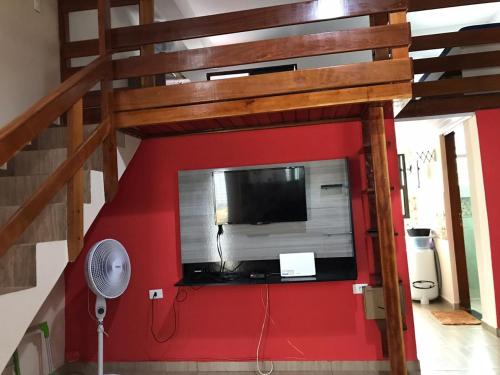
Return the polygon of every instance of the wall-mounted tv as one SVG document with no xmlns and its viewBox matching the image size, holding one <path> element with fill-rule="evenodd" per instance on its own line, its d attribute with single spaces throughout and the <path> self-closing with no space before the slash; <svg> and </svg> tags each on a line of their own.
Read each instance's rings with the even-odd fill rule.
<svg viewBox="0 0 500 375">
<path fill-rule="evenodd" d="M 303 166 L 292 167 L 222 171 L 214 171 L 213 176 L 215 199 L 215 221 L 216 225 L 235 224 L 267 224 L 271 223 L 307 221 L 307 215 L 305 171 Z"/>
</svg>

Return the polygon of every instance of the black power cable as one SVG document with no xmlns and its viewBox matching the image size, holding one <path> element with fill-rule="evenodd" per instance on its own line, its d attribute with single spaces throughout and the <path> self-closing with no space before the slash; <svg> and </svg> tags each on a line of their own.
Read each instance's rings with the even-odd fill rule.
<svg viewBox="0 0 500 375">
<path fill-rule="evenodd" d="M 174 298 L 173 304 L 174 320 L 174 326 L 172 331 L 166 338 L 162 339 L 158 337 L 154 330 L 154 306 L 156 298 L 156 291 L 153 295 L 153 299 L 151 301 L 151 323 L 150 330 L 152 335 L 154 339 L 157 343 L 162 344 L 167 342 L 173 338 L 176 332 L 177 328 L 177 316 L 176 303 L 180 303 L 184 302 L 187 298 L 187 292 L 182 290 L 185 294 L 184 298 L 179 299 L 180 292 L 181 294 L 181 288 L 178 288 L 177 292 Z"/>
<path fill-rule="evenodd" d="M 219 273 L 222 273 L 224 270 L 224 266 L 223 255 L 222 250 L 221 243 L 220 239 L 224 232 L 223 226 L 222 225 L 218 225 L 218 230 L 216 240 L 216 244 L 218 253 L 220 258 L 220 262 Z"/>
</svg>

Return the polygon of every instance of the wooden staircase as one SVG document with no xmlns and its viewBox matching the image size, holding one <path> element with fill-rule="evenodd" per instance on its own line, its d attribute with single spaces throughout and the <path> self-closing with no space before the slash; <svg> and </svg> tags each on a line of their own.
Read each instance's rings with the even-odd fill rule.
<svg viewBox="0 0 500 375">
<path fill-rule="evenodd" d="M 5 223 L 19 207 L 49 176 L 67 157 L 66 141 L 67 135 L 67 126 L 54 126 L 47 129 L 33 144 L 26 147 L 7 163 L 7 169 L 0 177 L 0 224 Z M 16 242 L 14 246 L 0 259 L 0 295 L 36 286 L 36 244 L 41 242 L 60 241 L 67 241 L 67 189 L 63 188 Z M 101 149 L 97 149 L 85 163 L 83 177 L 83 201 L 85 205 L 92 205 L 92 190 L 102 190 L 102 186 L 98 189 L 90 182 L 102 179 L 103 166 Z M 125 135 L 121 133 L 117 137 L 118 147 L 125 148 Z M 95 129 L 96 125 L 86 125 L 83 132 L 88 135 Z M 94 197 L 94 206 L 100 199 Z"/>
</svg>

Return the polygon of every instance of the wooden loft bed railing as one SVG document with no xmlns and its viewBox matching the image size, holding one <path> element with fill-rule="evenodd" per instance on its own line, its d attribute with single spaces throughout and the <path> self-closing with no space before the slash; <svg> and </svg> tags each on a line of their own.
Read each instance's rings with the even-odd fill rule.
<svg viewBox="0 0 500 375">
<path fill-rule="evenodd" d="M 275 114 L 276 121 L 266 121 L 271 125 L 284 123 L 279 113 L 303 109 L 322 108 L 348 104 L 391 100 L 410 96 L 412 74 L 411 61 L 406 58 L 280 73 L 221 81 L 196 82 L 173 87 L 164 86 L 129 90 L 115 90 L 116 127 L 137 136 L 144 137 L 203 131 L 229 130 L 242 127 L 243 117 L 249 114 L 262 117 L 266 114 Z M 369 28 L 304 35 L 167 53 L 152 54 L 113 60 L 114 79 L 128 79 L 154 75 L 297 58 L 376 49 L 409 47 L 409 25 L 404 18 Z M 111 30 L 110 43 L 113 52 L 135 50 L 145 45 L 238 32 L 370 15 L 402 12 L 408 7 L 405 0 L 381 0 L 372 2 L 345 0 L 321 12 L 318 0 L 201 17 L 118 28 Z M 77 57 L 91 56 L 96 53 L 96 39 L 62 43 L 61 49 L 64 61 Z M 84 98 L 85 121 L 94 122 L 98 117 L 99 92 L 93 92 Z M 66 66 L 63 75 L 68 76 L 78 71 L 78 67 Z M 359 117 L 361 105 L 348 114 Z M 60 18 L 69 18 L 65 12 Z"/>
<path fill-rule="evenodd" d="M 489 25 L 485 28 L 474 27 L 454 32 L 417 36 L 413 37 L 410 51 L 422 51 L 438 49 L 445 49 L 440 56 L 435 57 L 414 59 L 413 63 L 415 75 L 423 75 L 422 79 L 412 84 L 413 98 L 397 116 L 398 119 L 466 113 L 482 109 L 500 108 L 500 50 L 498 46 L 500 42 L 500 25 Z M 452 0 L 426 1 L 416 1 L 410 6 L 410 10 L 426 10 L 435 8 L 498 2 L 490 0 Z M 464 75 L 462 71 L 477 69 L 492 69 L 487 75 Z M 463 47 L 474 47 L 467 51 L 463 51 Z"/>
<path fill-rule="evenodd" d="M 238 118 L 251 115 L 274 115 L 299 110 L 331 109 L 343 105 L 357 105 L 352 115 L 363 119 L 373 164 L 373 182 L 382 280 L 384 286 L 389 353 L 393 374 L 406 374 L 398 274 L 396 268 L 390 185 L 388 175 L 384 121 L 384 102 L 411 97 L 412 63 L 408 56 L 411 29 L 406 21 L 407 4 L 405 0 L 351 0 L 335 1 L 335 7 L 320 11 L 318 0 L 174 21 L 152 23 L 152 0 L 60 0 L 61 68 L 65 80 L 62 85 L 0 131 L 0 164 L 4 163 L 58 117 L 66 113 L 69 132 L 68 157 L 0 230 L 0 256 L 10 247 L 63 186 L 68 183 L 68 241 L 71 261 L 77 257 L 83 245 L 82 164 L 98 146 L 103 144 L 106 198 L 111 200 L 117 187 L 115 130 L 122 129 L 140 137 L 165 135 L 165 126 L 171 133 L 194 133 L 199 131 L 197 121 L 213 121 L 214 126 L 203 129 L 209 131 L 220 130 L 223 120 L 234 125 Z M 373 51 L 374 61 L 337 66 L 277 73 L 218 81 L 196 82 L 181 85 L 113 90 L 112 80 L 176 72 L 356 51 Z M 151 44 L 276 27 L 369 15 L 373 21 L 371 27 L 344 31 L 335 31 L 162 54 L 154 54 Z M 69 12 L 97 8 L 99 21 L 99 39 L 74 42 L 68 40 Z M 142 25 L 110 29 L 110 5 L 118 6 L 140 4 Z M 71 67 L 71 58 L 97 55 L 98 59 L 84 68 Z M 97 120 L 100 124 L 87 140 L 82 140 L 82 123 Z M 142 56 L 112 61 L 113 52 L 139 50 Z M 101 91 L 89 91 L 98 81 Z M 151 86 L 152 80 L 142 79 L 143 86 Z M 85 116 L 89 110 L 98 115 Z"/>
</svg>

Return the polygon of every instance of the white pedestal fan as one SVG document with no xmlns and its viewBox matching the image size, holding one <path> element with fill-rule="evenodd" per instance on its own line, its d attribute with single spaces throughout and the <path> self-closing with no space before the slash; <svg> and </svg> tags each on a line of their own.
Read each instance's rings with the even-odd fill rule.
<svg viewBox="0 0 500 375">
<path fill-rule="evenodd" d="M 112 239 L 106 239 L 95 244 L 90 250 L 86 258 L 85 271 L 87 283 L 89 287 L 96 296 L 95 314 L 98 324 L 97 332 L 98 334 L 98 375 L 103 375 L 103 341 L 104 327 L 103 323 L 106 312 L 106 299 L 111 299 L 116 298 L 123 294 L 129 284 L 131 272 L 130 260 L 126 251 L 121 243 Z"/>
</svg>

